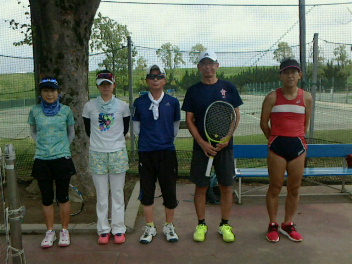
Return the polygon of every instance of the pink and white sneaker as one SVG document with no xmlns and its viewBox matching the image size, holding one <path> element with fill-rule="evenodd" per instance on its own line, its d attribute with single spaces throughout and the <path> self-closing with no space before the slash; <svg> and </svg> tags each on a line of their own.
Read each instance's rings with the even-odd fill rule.
<svg viewBox="0 0 352 264">
<path fill-rule="evenodd" d="M 56 239 L 56 234 L 54 230 L 48 230 L 46 233 L 46 235 L 44 239 L 42 240 L 41 245 L 42 248 L 49 248 L 53 246 L 54 242 Z"/>
<path fill-rule="evenodd" d="M 70 245 L 70 235 L 68 230 L 66 229 L 62 229 L 62 231 L 60 233 L 60 237 L 58 245 L 61 247 L 65 247 Z"/>
</svg>

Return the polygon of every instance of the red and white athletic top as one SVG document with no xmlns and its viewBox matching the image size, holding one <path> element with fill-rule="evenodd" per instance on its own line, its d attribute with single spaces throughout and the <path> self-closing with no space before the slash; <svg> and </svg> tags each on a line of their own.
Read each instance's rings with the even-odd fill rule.
<svg viewBox="0 0 352 264">
<path fill-rule="evenodd" d="M 298 89 L 298 93 L 296 98 L 292 100 L 285 99 L 282 88 L 276 89 L 276 101 L 270 115 L 271 133 L 271 138 L 278 136 L 292 137 L 296 137 L 305 138 L 305 117 L 306 119 L 305 111 L 304 90 L 300 88 Z"/>
</svg>

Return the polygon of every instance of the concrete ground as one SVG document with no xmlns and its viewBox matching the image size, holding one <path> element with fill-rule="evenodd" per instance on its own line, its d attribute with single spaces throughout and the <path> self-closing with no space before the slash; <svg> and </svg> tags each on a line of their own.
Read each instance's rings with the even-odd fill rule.
<svg viewBox="0 0 352 264">
<path fill-rule="evenodd" d="M 158 231 L 157 235 L 150 244 L 139 244 L 139 238 L 143 232 L 142 228 L 144 224 L 143 216 L 136 216 L 139 206 L 137 198 L 138 185 L 127 208 L 126 221 L 130 231 L 124 244 L 118 245 L 111 243 L 107 245 L 98 245 L 95 226 L 83 225 L 71 226 L 71 245 L 66 248 L 59 248 L 56 243 L 51 249 L 40 249 L 40 243 L 44 235 L 45 229 L 44 225 L 23 225 L 23 244 L 26 259 L 28 264 L 89 264 L 94 263 L 105 264 L 176 264 L 239 263 L 262 264 L 269 263 L 336 264 L 352 264 L 352 201 L 350 196 L 330 196 L 337 191 L 322 187 L 302 187 L 302 193 L 316 193 L 324 190 L 327 195 L 313 196 L 303 196 L 295 220 L 298 230 L 304 235 L 304 241 L 299 243 L 291 241 L 282 235 L 279 243 L 271 243 L 265 240 L 265 235 L 268 223 L 264 197 L 244 197 L 242 206 L 234 203 L 230 223 L 234 228 L 237 239 L 235 243 L 225 243 L 217 232 L 220 219 L 220 205 L 208 205 L 206 220 L 209 227 L 206 241 L 199 243 L 192 240 L 193 234 L 197 221 L 193 203 L 194 184 L 178 184 L 178 198 L 180 202 L 177 208 L 174 223 L 180 239 L 178 243 L 168 243 L 162 233 L 162 228 L 165 218 L 161 198 L 156 198 L 155 209 L 155 221 Z M 284 197 L 280 201 L 279 216 L 282 221 L 284 213 Z M 260 194 L 265 193 L 265 188 L 256 192 Z M 352 191 L 352 186 L 348 186 L 348 190 Z"/>
</svg>

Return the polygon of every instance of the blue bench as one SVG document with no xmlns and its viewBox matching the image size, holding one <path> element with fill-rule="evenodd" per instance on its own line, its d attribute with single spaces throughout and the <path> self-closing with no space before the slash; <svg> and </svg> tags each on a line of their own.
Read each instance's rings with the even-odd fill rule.
<svg viewBox="0 0 352 264">
<path fill-rule="evenodd" d="M 266 159 L 268 155 L 268 145 L 234 145 L 235 167 L 236 167 L 235 178 L 238 179 L 238 189 L 235 188 L 234 192 L 238 199 L 238 203 L 241 204 L 243 196 L 254 196 L 245 194 L 258 189 L 256 188 L 243 192 L 242 189 L 242 178 L 259 177 L 269 177 L 267 167 L 263 168 L 242 168 L 237 166 L 238 162 L 237 159 Z M 348 154 L 352 154 L 352 144 L 310 144 L 308 148 L 307 158 L 346 158 Z M 321 177 L 328 176 L 352 176 L 352 168 L 347 168 L 347 165 L 342 167 L 327 167 L 305 168 L 304 173 L 304 178 L 317 176 Z M 342 180 L 342 184 L 341 189 L 333 186 L 327 185 L 311 180 L 316 183 L 338 190 L 340 195 L 351 195 L 351 192 L 346 191 L 345 186 L 345 180 Z"/>
</svg>

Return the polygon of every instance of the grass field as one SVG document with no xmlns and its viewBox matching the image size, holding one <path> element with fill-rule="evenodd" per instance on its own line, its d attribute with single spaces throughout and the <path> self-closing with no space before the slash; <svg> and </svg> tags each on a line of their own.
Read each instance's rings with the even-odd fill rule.
<svg viewBox="0 0 352 264">
<path fill-rule="evenodd" d="M 0 101 L 19 100 L 32 99 L 36 98 L 35 94 L 34 73 L 15 73 L 13 74 L 0 74 Z M 220 67 L 219 72 L 227 76 L 235 75 L 249 68 L 247 67 Z M 89 92 L 91 96 L 95 97 L 97 94 L 97 89 L 95 85 L 95 70 L 89 73 L 89 78 L 88 82 L 89 86 Z M 134 86 L 137 87 L 140 82 L 144 83 L 145 75 L 145 70 L 134 70 L 133 75 Z M 191 72 L 195 72 L 197 71 L 196 67 L 192 68 L 181 68 L 175 69 L 175 74 L 174 78 L 180 80 L 184 75 L 186 71 Z M 118 96 L 125 96 L 124 92 L 121 87 L 118 86 L 117 93 Z M 349 86 L 352 86 L 352 75 L 349 75 L 348 82 Z M 138 91 L 135 91 L 135 96 L 138 96 Z M 352 101 L 352 96 L 350 91 L 350 97 Z"/>
<path fill-rule="evenodd" d="M 27 119 L 30 106 L 24 107 L 17 105 L 19 107 L 14 107 L 5 103 L 17 100 L 23 100 L 31 98 L 35 98 L 34 94 L 33 73 L 19 73 L 17 74 L 6 74 L 0 75 L 0 104 L 4 105 L 6 109 L 0 109 L 0 126 L 3 136 L 7 138 L 0 138 L 0 146 L 2 147 L 7 144 L 13 144 L 18 158 L 17 162 L 18 172 L 20 177 L 29 177 L 30 171 L 35 149 L 35 145 L 32 139 L 28 138 Z M 316 124 L 312 143 L 352 143 L 351 131 L 352 127 L 351 114 L 352 93 L 350 93 L 350 100 L 347 105 L 345 102 L 344 94 L 334 94 L 333 97 L 328 93 L 325 93 L 326 101 L 321 101 L 317 96 Z M 264 98 L 264 94 L 244 94 L 242 96 L 244 104 L 241 108 L 241 121 L 240 126 L 235 135 L 235 144 L 266 144 L 267 140 L 261 132 L 259 126 L 259 121 L 261 109 L 261 104 Z M 179 167 L 181 174 L 185 174 L 189 173 L 189 169 L 193 140 L 187 131 L 183 129 L 180 133 L 176 141 L 176 148 L 178 152 L 179 163 Z M 95 85 L 95 72 L 90 72 L 89 77 L 89 82 L 90 94 L 97 94 L 97 89 Z M 241 71 L 244 68 L 219 68 L 226 75 L 232 75 Z M 145 71 L 135 71 L 134 81 L 137 82 L 145 78 Z M 188 70 L 194 71 L 197 69 L 176 69 L 175 74 L 175 78 L 179 78 Z M 128 94 L 124 95 L 120 88 L 117 95 L 124 100 L 128 101 Z M 136 163 L 131 163 L 131 172 L 137 173 Z M 177 96 L 182 103 L 184 94 L 177 94 Z M 126 142 L 130 150 L 130 142 Z M 138 97 L 137 91 L 133 97 Z M 352 85 L 352 76 L 349 81 Z M 339 99 L 339 101 L 331 101 L 332 98 L 335 100 Z M 21 136 L 16 135 L 22 131 Z M 10 139 L 12 138 L 23 138 L 21 139 Z M 182 114 L 184 120 L 184 112 Z M 251 161 L 255 163 L 259 161 Z"/>
<path fill-rule="evenodd" d="M 18 140 L 0 139 L 0 145 L 3 150 L 4 155 L 4 146 L 7 144 L 13 144 L 16 152 L 16 168 L 19 179 L 26 182 L 30 177 L 32 165 L 35 149 L 35 145 L 33 140 L 29 138 Z M 179 171 L 180 175 L 188 175 L 189 173 L 191 157 L 193 142 L 193 138 L 177 138 L 176 143 L 176 147 L 178 155 L 179 165 Z M 324 143 L 329 142 L 350 143 L 351 132 L 348 130 L 338 130 L 336 131 L 333 130 L 329 131 L 317 131 L 315 135 L 316 142 L 312 143 Z M 256 135 L 244 136 L 234 136 L 235 144 L 267 144 L 267 139 L 261 134 Z M 260 160 L 246 160 L 241 162 L 243 166 L 251 167 L 264 166 L 266 161 Z M 138 174 L 138 162 L 131 159 L 129 173 Z M 127 142 L 127 147 L 130 152 L 131 146 L 129 139 Z"/>
</svg>

